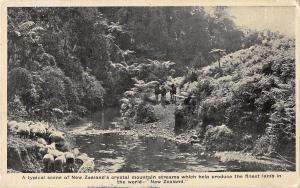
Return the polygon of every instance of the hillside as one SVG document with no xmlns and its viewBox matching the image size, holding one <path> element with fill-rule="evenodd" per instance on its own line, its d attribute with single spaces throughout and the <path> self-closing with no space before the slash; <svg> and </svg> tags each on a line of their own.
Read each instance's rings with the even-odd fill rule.
<svg viewBox="0 0 300 188">
<path fill-rule="evenodd" d="M 190 85 L 194 86 L 188 90 L 195 95 L 197 99 L 198 106 L 195 110 L 193 117 L 197 119 L 198 125 L 203 129 L 200 133 L 208 147 L 221 150 L 250 150 L 257 154 L 270 154 L 279 153 L 294 158 L 295 144 L 295 53 L 294 41 L 283 37 L 274 37 L 262 44 L 252 46 L 227 55 L 220 59 L 221 71 L 217 62 L 209 66 L 205 67 L 197 72 L 198 77 L 196 82 L 186 82 L 183 89 Z M 223 129 L 219 126 L 223 124 Z"/>
</svg>

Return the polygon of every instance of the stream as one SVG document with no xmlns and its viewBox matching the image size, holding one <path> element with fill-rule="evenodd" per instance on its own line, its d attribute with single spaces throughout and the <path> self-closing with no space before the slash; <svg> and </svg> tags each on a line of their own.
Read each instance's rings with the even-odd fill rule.
<svg viewBox="0 0 300 188">
<path fill-rule="evenodd" d="M 226 167 L 217 160 L 198 148 L 192 147 L 178 147 L 175 142 L 169 139 L 157 136 L 142 135 L 138 136 L 130 133 L 130 131 L 123 131 L 116 127 L 110 125 L 120 117 L 119 109 L 113 108 L 107 108 L 102 112 L 98 112 L 85 119 L 79 124 L 70 126 L 68 131 L 72 134 L 76 145 L 81 152 L 88 154 L 88 156 L 94 158 L 96 172 L 181 172 L 188 172 L 195 171 L 199 172 L 204 171 L 225 171 Z"/>
</svg>

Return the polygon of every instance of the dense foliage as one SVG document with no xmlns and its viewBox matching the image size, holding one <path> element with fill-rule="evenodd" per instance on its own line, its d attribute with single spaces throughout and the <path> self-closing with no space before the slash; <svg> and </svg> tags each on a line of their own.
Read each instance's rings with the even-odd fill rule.
<svg viewBox="0 0 300 188">
<path fill-rule="evenodd" d="M 134 81 L 134 86 L 124 93 L 124 97 L 121 100 L 121 110 L 122 116 L 127 117 L 134 117 L 135 121 L 140 123 L 141 122 L 153 122 L 158 119 L 154 116 L 154 109 L 152 105 L 156 103 L 153 92 L 154 88 L 157 84 L 161 84 L 165 87 L 169 87 L 167 83 L 171 82 L 174 71 L 173 67 L 175 66 L 175 62 L 165 61 L 156 61 L 148 60 L 147 62 L 139 64 L 138 66 L 132 70 L 138 70 L 138 72 L 134 74 L 136 76 L 131 79 Z"/>
<path fill-rule="evenodd" d="M 295 146 L 295 49 L 294 40 L 292 40 L 277 34 L 267 32 L 263 34 L 264 39 L 261 44 L 229 54 L 221 59 L 221 69 L 219 69 L 217 62 L 198 71 L 198 80 L 195 82 L 188 82 L 184 85 L 186 90 L 187 86 L 192 86 L 188 92 L 194 93 L 197 97 L 198 102 L 197 115 L 203 129 L 200 134 L 205 134 L 206 140 L 209 133 L 209 140 L 214 138 L 212 129 L 205 133 L 205 127 L 208 125 L 219 125 L 224 123 L 228 128 L 232 130 L 236 138 L 233 140 L 237 146 L 226 149 L 239 149 L 252 150 L 258 154 L 273 154 L 277 152 L 286 155 L 294 156 Z M 215 142 L 208 142 L 214 149 Z"/>
<path fill-rule="evenodd" d="M 109 7 L 87 8 L 8 8 L 8 116 L 17 119 L 30 119 L 51 120 L 62 117 L 72 120 L 77 120 L 77 116 L 84 116 L 89 112 L 96 111 L 108 106 L 120 104 L 122 116 L 132 118 L 139 123 L 147 123 L 157 121 L 153 106 L 156 102 L 153 95 L 154 85 L 159 84 L 167 88 L 173 83 L 187 94 L 194 94 L 196 101 L 196 107 L 187 109 L 184 126 L 191 128 L 199 126 L 199 136 L 208 148 L 216 150 L 247 150 L 259 154 L 268 154 L 279 153 L 294 156 L 295 146 L 295 41 L 273 32 L 242 30 L 235 25 L 233 20 L 226 11 L 226 7 L 215 7 L 213 12 L 209 14 L 201 7 Z"/>
<path fill-rule="evenodd" d="M 131 78 L 146 79 L 150 80 L 166 79 L 166 75 L 163 71 L 159 73 L 159 61 L 164 60 L 176 60 L 177 66 L 173 68 L 179 70 L 187 65 L 199 64 L 200 67 L 212 60 L 205 53 L 213 48 L 218 47 L 233 51 L 241 47 L 242 37 L 242 32 L 236 28 L 223 7 L 216 8 L 215 15 L 208 15 L 202 8 L 194 7 L 179 8 L 169 7 L 138 8 L 134 7 L 80 8 L 39 8 L 8 8 L 8 46 L 9 88 L 9 103 L 17 96 L 31 116 L 35 111 L 44 116 L 50 113 L 52 108 L 74 111 L 80 109 L 80 114 L 89 110 L 96 110 L 101 109 L 102 105 L 109 105 L 116 104 L 126 90 L 132 87 L 134 83 Z M 159 60 L 149 65 L 147 58 Z M 234 37 L 236 41 L 234 47 L 231 42 Z M 175 70 L 171 70 L 172 74 L 175 75 Z"/>
<path fill-rule="evenodd" d="M 208 14 L 203 7 L 139 7 L 123 7 L 121 8 L 117 7 L 111 11 L 104 8 L 101 9 L 107 17 L 125 27 L 124 28 L 132 38 L 131 40 L 127 39 L 128 43 L 119 46 L 135 51 L 138 57 L 142 56 L 153 59 L 177 61 L 177 71 L 181 71 L 185 66 L 191 66 L 202 67 L 214 60 L 207 53 L 214 48 L 222 48 L 229 52 L 236 51 L 242 47 L 243 39 L 243 32 L 238 29 L 234 24 L 232 19 L 226 11 L 226 7 L 216 7 L 213 14 Z M 122 43 L 125 39 L 124 34 L 120 39 Z"/>
</svg>

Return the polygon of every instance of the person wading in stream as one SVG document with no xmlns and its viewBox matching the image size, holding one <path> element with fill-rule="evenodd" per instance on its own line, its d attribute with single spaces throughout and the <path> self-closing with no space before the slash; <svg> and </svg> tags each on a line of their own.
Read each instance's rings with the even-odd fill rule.
<svg viewBox="0 0 300 188">
<path fill-rule="evenodd" d="M 167 91 L 164 85 L 161 87 L 161 93 L 160 91 L 161 95 L 161 105 L 165 108 L 166 99 L 166 95 Z"/>
</svg>

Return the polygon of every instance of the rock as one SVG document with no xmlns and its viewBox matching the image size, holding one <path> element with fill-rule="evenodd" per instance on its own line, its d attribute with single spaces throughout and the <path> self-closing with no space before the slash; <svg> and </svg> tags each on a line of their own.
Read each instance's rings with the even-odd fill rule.
<svg viewBox="0 0 300 188">
<path fill-rule="evenodd" d="M 51 142 L 65 142 L 65 140 L 64 133 L 63 133 L 59 131 L 53 131 L 50 135 L 49 137 Z"/>
<path fill-rule="evenodd" d="M 64 172 L 64 166 L 66 162 L 66 160 L 65 155 L 59 155 L 61 156 L 57 156 L 54 161 L 54 166 L 55 172 Z"/>
<path fill-rule="evenodd" d="M 39 148 L 39 152 L 42 156 L 43 155 L 47 154 L 47 148 L 43 147 L 41 147 Z"/>
<path fill-rule="evenodd" d="M 7 126 L 8 126 L 8 130 L 14 133 L 16 133 L 16 132 L 18 129 L 18 122 L 14 121 L 8 121 Z"/>
<path fill-rule="evenodd" d="M 72 152 L 75 156 L 75 159 L 79 154 L 80 152 L 78 148 L 74 148 L 72 151 Z"/>
<path fill-rule="evenodd" d="M 44 172 L 51 172 L 55 169 L 54 164 L 54 156 L 50 154 L 45 154 L 42 160 L 43 162 L 44 168 Z"/>
<path fill-rule="evenodd" d="M 43 123 L 39 122 L 38 123 L 34 123 L 30 125 L 30 137 L 33 138 L 39 137 L 40 138 L 46 138 L 48 126 L 48 124 Z"/>
<path fill-rule="evenodd" d="M 64 153 L 60 151 L 55 149 L 56 150 L 48 149 L 48 152 L 46 153 L 51 154 L 55 157 L 53 158 L 55 158 L 64 154 Z"/>
<path fill-rule="evenodd" d="M 78 173 L 89 173 L 94 172 L 95 165 L 93 160 L 89 159 L 90 160 L 85 161 L 81 166 L 78 171 Z"/>
<path fill-rule="evenodd" d="M 75 163 L 80 165 L 81 166 L 84 162 L 89 160 L 90 159 L 87 154 L 84 153 L 75 158 Z"/>
<path fill-rule="evenodd" d="M 71 152 L 65 152 L 66 163 L 67 162 L 74 163 L 75 161 L 75 155 Z"/>
<path fill-rule="evenodd" d="M 55 150 L 56 148 L 55 143 L 51 143 L 53 144 L 46 145 L 46 148 L 49 150 Z"/>
<path fill-rule="evenodd" d="M 75 164 L 75 155 L 71 152 L 66 152 L 65 155 L 66 162 L 65 164 L 65 168 L 66 172 L 74 172 Z"/>
<path fill-rule="evenodd" d="M 43 145 L 46 146 L 47 144 L 46 140 L 42 138 L 38 138 L 37 141 L 38 143 Z"/>
<path fill-rule="evenodd" d="M 27 138 L 29 137 L 30 133 L 30 127 L 25 123 L 22 122 L 18 123 L 18 126 L 17 133 L 20 137 Z"/>
<path fill-rule="evenodd" d="M 66 142 L 60 144 L 56 144 L 56 146 L 60 151 L 65 152 L 72 150 L 71 149 L 70 143 Z"/>
</svg>

